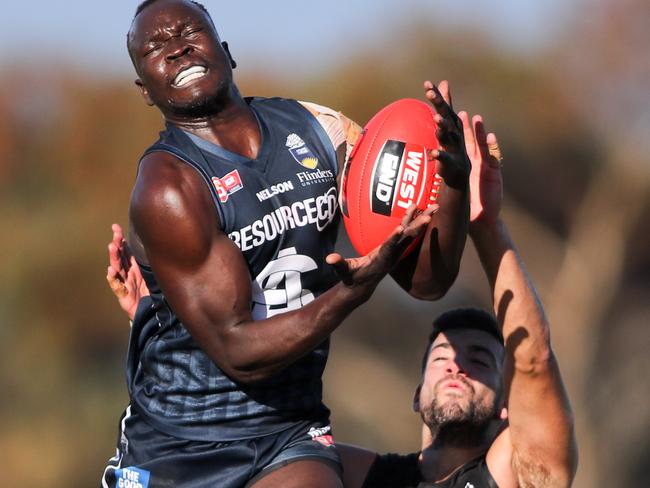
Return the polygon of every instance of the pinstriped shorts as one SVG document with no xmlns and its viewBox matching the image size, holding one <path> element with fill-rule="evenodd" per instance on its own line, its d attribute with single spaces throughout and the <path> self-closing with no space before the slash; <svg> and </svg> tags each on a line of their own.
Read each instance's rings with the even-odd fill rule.
<svg viewBox="0 0 650 488">
<path fill-rule="evenodd" d="M 281 432 L 257 438 L 223 442 L 210 442 L 189 440 L 173 437 L 153 429 L 129 406 L 121 419 L 116 456 L 110 459 L 102 477 L 102 488 L 156 488 L 160 487 L 225 488 L 242 488 L 250 485 L 264 476 L 292 462 L 309 459 L 325 463 L 341 476 L 342 470 L 338 453 L 332 439 L 330 426 L 326 423 L 307 421 L 296 422 L 293 426 Z"/>
</svg>

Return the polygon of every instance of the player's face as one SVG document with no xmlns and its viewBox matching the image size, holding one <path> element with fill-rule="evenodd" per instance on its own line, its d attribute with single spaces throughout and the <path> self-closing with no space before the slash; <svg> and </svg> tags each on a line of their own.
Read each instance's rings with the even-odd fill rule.
<svg viewBox="0 0 650 488">
<path fill-rule="evenodd" d="M 232 84 L 232 60 L 225 45 L 220 42 L 218 35 L 207 15 L 195 4 L 181 0 L 160 0 L 147 7 L 136 17 L 129 33 L 129 50 L 140 79 L 136 83 L 140 86 L 148 103 L 158 106 L 165 116 L 175 115 L 192 117 L 206 115 L 211 110 L 222 105 L 231 92 Z"/>
<path fill-rule="evenodd" d="M 459 424 L 466 423 L 485 425 L 491 420 L 497 417 L 501 389 L 502 367 L 502 347 L 489 333 L 472 329 L 459 329 L 439 334 L 432 345 L 425 369 L 419 400 L 419 408 L 424 421 L 431 428 L 451 423 Z"/>
</svg>

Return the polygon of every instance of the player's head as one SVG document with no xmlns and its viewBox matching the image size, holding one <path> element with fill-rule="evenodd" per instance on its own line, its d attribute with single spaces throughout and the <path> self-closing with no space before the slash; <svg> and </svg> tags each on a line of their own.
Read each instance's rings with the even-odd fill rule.
<svg viewBox="0 0 650 488">
<path fill-rule="evenodd" d="M 196 117 L 208 114 L 223 105 L 235 89 L 232 79 L 232 69 L 235 65 L 229 52 L 227 43 L 221 41 L 211 17 L 203 5 L 191 0 L 145 0 L 137 9 L 127 36 L 127 47 L 138 77 L 136 81 L 147 103 L 156 106 L 167 116 Z"/>
<path fill-rule="evenodd" d="M 496 319 L 489 313 L 476 309 L 458 309 L 444 313 L 435 320 L 424 357 L 422 371 L 422 382 L 416 393 L 414 407 L 421 415 L 424 422 L 432 432 L 439 432 L 443 429 L 469 430 L 479 434 L 488 430 L 493 420 L 500 418 L 502 400 L 504 347 L 502 336 Z"/>
</svg>

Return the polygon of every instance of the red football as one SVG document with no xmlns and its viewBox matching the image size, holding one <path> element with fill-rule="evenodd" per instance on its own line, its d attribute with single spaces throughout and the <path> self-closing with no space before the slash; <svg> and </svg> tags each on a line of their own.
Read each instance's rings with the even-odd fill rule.
<svg viewBox="0 0 650 488">
<path fill-rule="evenodd" d="M 401 99 L 390 104 L 377 113 L 367 124 L 360 139 L 355 146 L 345 167 L 341 191 L 341 208 L 347 233 L 357 252 L 364 255 L 382 243 L 400 223 L 407 208 L 414 203 L 423 210 L 436 201 L 441 179 L 435 172 L 435 162 L 427 157 L 427 150 L 437 149 L 439 145 L 436 137 L 435 110 L 431 105 L 417 99 Z M 405 255 L 416 246 L 414 242 Z"/>
</svg>

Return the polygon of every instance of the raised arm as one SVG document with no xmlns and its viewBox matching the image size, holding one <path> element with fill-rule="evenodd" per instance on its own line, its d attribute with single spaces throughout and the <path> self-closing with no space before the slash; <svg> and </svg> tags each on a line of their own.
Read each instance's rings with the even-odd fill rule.
<svg viewBox="0 0 650 488">
<path fill-rule="evenodd" d="M 447 81 L 442 81 L 437 87 L 427 80 L 424 85 L 426 98 L 434 105 L 437 113 L 435 117 L 438 129 L 436 134 L 442 148 L 431 153 L 436 162 L 436 171 L 443 179 L 438 197 L 439 208 L 427 229 L 420 248 L 401 262 L 391 273 L 400 286 L 417 298 L 432 300 L 437 299 L 444 295 L 456 279 L 467 235 L 469 216 L 469 196 L 468 181 L 470 170 L 470 162 L 466 153 L 462 123 L 452 108 L 451 95 Z"/>
<path fill-rule="evenodd" d="M 470 147 L 474 141 L 474 151 L 468 151 L 473 164 L 471 180 L 471 214 L 470 233 L 493 292 L 494 310 L 501 325 L 506 347 L 506 362 L 504 370 L 509 425 L 494 443 L 488 454 L 488 465 L 499 486 L 569 487 L 575 473 L 577 456 L 572 414 L 557 362 L 551 347 L 549 324 L 537 294 L 505 225 L 499 216 L 501 204 L 502 188 L 499 152 L 496 137 L 492 134 L 486 136 L 481 118 L 476 115 L 471 122 L 466 113 L 460 113 Z"/>
<path fill-rule="evenodd" d="M 386 242 L 367 256 L 347 261 L 337 254 L 329 255 L 327 259 L 343 280 L 303 308 L 254 322 L 251 315 L 251 281 L 248 269 L 238 248 L 221 230 L 211 197 L 203 181 L 195 171 L 169 154 L 156 152 L 143 159 L 132 197 L 130 215 L 135 236 L 130 237 L 142 242 L 147 255 L 137 255 L 139 261 L 148 261 L 171 307 L 194 338 L 209 356 L 231 378 L 244 383 L 262 380 L 281 370 L 307 353 L 323 341 L 353 309 L 368 299 L 378 283 L 394 264 L 400 253 L 412 238 L 424 229 L 430 220 L 430 212 L 416 216 L 412 211 Z"/>
</svg>

